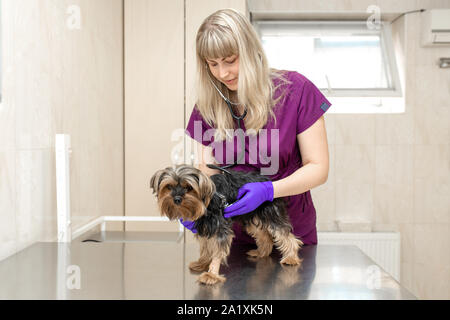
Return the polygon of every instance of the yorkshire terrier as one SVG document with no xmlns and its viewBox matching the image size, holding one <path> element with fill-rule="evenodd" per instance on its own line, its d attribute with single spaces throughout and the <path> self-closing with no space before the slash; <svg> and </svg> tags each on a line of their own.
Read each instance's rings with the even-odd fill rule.
<svg viewBox="0 0 450 320">
<path fill-rule="evenodd" d="M 274 244 L 281 253 L 282 257 L 279 263 L 289 265 L 300 265 L 302 261 L 298 256 L 298 252 L 303 243 L 292 234 L 292 229 L 283 198 L 275 198 L 272 202 L 266 201 L 253 211 L 243 215 L 233 217 L 228 219 L 223 216 L 223 210 L 228 204 L 236 201 L 239 188 L 247 183 L 269 181 L 268 177 L 252 172 L 246 173 L 232 170 L 209 177 L 193 166 L 179 164 L 176 168 L 168 167 L 155 173 L 151 178 L 150 186 L 156 194 L 161 215 L 165 216 L 172 220 L 180 219 L 194 221 L 197 232 L 195 236 L 200 244 L 200 258 L 196 261 L 190 263 L 189 268 L 196 272 L 203 272 L 198 279 L 200 283 L 211 285 L 221 282 L 225 282 L 226 278 L 218 273 L 222 262 L 226 264 L 234 234 L 232 227 L 233 222 L 239 222 L 245 231 L 255 239 L 257 249 L 248 251 L 247 254 L 252 257 L 259 258 L 267 257 L 271 254 Z"/>
</svg>

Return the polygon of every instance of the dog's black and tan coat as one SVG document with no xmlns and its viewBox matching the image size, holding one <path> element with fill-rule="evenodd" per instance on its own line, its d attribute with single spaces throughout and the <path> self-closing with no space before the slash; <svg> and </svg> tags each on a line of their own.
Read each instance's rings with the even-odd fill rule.
<svg viewBox="0 0 450 320">
<path fill-rule="evenodd" d="M 247 183 L 269 181 L 267 177 L 251 172 L 246 173 L 231 170 L 227 173 L 213 175 L 209 177 L 193 166 L 185 165 L 180 165 L 175 168 L 170 167 L 156 172 L 151 178 L 150 185 L 157 197 L 161 215 L 166 216 L 171 220 L 180 219 L 195 221 L 196 236 L 200 243 L 200 258 L 188 266 L 191 270 L 199 272 L 205 271 L 199 276 L 199 282 L 210 285 L 225 281 L 225 277 L 219 274 L 220 263 L 225 263 L 230 251 L 231 244 L 234 234 L 232 228 L 232 223 L 237 222 L 241 224 L 248 234 L 254 238 L 258 248 L 246 253 L 253 257 L 265 257 L 271 254 L 274 244 L 282 255 L 280 263 L 290 265 L 298 265 L 302 262 L 298 255 L 298 250 L 304 244 L 291 233 L 292 229 L 283 199 L 279 198 L 263 203 L 255 210 L 246 214 L 227 219 L 223 217 L 224 202 L 231 203 L 235 202 L 239 188 Z"/>
</svg>

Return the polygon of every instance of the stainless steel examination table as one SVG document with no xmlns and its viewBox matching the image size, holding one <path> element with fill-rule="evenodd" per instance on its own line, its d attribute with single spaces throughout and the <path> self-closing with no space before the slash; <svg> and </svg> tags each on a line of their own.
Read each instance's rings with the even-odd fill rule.
<svg viewBox="0 0 450 320">
<path fill-rule="evenodd" d="M 254 246 L 236 245 L 232 247 L 227 266 L 222 266 L 220 272 L 228 279 L 225 283 L 210 287 L 198 284 L 196 280 L 199 274 L 191 272 L 187 266 L 199 257 L 198 244 L 186 244 L 183 240 L 182 234 L 174 233 L 114 232 L 100 233 L 80 237 L 68 245 L 41 241 L 0 262 L 0 299 L 195 299 L 416 299 L 413 295 L 379 267 L 359 249 L 354 246 L 332 246 L 326 245 L 306 246 L 299 252 L 304 261 L 301 267 L 283 266 L 279 264 L 279 254 L 275 249 L 271 256 L 263 259 L 254 259 L 246 256 L 245 252 Z M 81 242 L 86 239 L 103 240 L 103 242 Z"/>
</svg>

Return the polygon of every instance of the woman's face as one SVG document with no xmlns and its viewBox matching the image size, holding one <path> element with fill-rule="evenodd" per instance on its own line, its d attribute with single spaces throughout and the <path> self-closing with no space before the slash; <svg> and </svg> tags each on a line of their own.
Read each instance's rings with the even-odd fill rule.
<svg viewBox="0 0 450 320">
<path fill-rule="evenodd" d="M 238 87 L 239 63 L 239 55 L 233 55 L 228 57 L 216 59 L 214 60 L 206 59 L 208 65 L 210 70 L 214 77 L 223 83 L 232 91 L 236 91 Z M 227 80 L 233 80 L 230 82 Z"/>
</svg>

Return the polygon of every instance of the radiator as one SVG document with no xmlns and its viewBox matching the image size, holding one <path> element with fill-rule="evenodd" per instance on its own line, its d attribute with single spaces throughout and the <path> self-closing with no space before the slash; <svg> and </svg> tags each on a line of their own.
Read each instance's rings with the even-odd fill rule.
<svg viewBox="0 0 450 320">
<path fill-rule="evenodd" d="M 400 283 L 400 233 L 396 232 L 366 232 L 362 233 L 352 232 L 318 232 L 318 244 L 333 245 L 355 245 L 396 280 Z"/>
</svg>

